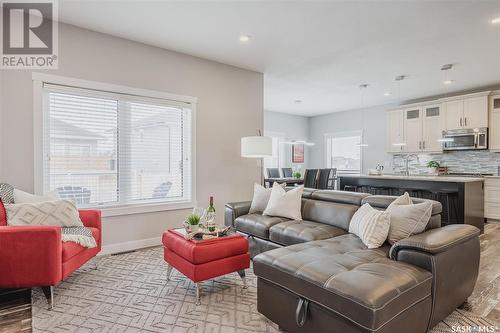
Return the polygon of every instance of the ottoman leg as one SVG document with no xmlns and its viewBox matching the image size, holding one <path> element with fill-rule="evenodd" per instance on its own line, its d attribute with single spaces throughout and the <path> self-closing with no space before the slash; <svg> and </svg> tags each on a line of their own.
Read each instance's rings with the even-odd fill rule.
<svg viewBox="0 0 500 333">
<path fill-rule="evenodd" d="M 170 281 L 170 277 L 172 269 L 172 266 L 171 265 L 167 263 L 167 282 Z"/>
<path fill-rule="evenodd" d="M 200 299 L 200 283 L 195 283 L 196 293 L 196 303 L 194 304 L 199 305 L 201 304 Z"/>
<path fill-rule="evenodd" d="M 244 270 L 240 270 L 239 272 L 238 270 L 238 273 L 241 278 L 243 282 L 243 289 L 247 289 L 248 287 L 246 279 L 245 272 Z"/>
</svg>

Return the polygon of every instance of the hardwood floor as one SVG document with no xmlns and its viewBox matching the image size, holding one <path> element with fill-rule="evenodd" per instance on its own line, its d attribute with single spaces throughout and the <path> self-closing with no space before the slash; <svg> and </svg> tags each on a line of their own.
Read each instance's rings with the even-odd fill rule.
<svg viewBox="0 0 500 333">
<path fill-rule="evenodd" d="M 31 293 L 31 289 L 0 289 L 0 333 L 10 333 L 21 332 L 25 333 L 32 332 L 32 314 Z"/>
<path fill-rule="evenodd" d="M 479 276 L 473 293 L 469 298 L 467 303 L 463 309 L 494 322 L 500 323 L 500 223 L 487 223 L 485 226 L 485 233 L 480 237 L 481 247 L 481 258 Z"/>
</svg>

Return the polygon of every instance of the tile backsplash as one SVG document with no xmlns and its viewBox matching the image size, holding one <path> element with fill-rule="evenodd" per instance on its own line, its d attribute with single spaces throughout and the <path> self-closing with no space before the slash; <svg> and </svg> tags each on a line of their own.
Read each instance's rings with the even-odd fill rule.
<svg viewBox="0 0 500 333">
<path fill-rule="evenodd" d="M 411 158 L 409 162 L 409 169 L 411 174 L 426 174 L 430 171 L 427 167 L 427 163 L 432 160 L 439 162 L 441 166 L 447 166 L 449 173 L 471 173 L 492 174 L 497 175 L 498 170 L 498 166 L 500 166 L 500 153 L 494 153 L 487 151 L 455 151 L 438 154 L 418 154 L 418 160 L 414 157 Z M 392 161 L 393 170 L 396 174 L 405 170 L 404 163 L 404 158 L 406 154 L 394 154 Z"/>
</svg>

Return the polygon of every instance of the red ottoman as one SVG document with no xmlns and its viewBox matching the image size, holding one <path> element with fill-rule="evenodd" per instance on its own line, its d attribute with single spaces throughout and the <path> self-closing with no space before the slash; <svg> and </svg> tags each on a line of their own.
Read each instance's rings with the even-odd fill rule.
<svg viewBox="0 0 500 333">
<path fill-rule="evenodd" d="M 184 237 L 185 233 L 185 229 L 172 229 L 163 233 L 162 241 L 164 248 L 164 258 L 167 263 L 167 280 L 169 280 L 172 267 L 176 268 L 179 271 L 194 282 L 196 286 L 196 298 L 197 304 L 200 304 L 200 293 L 199 282 L 230 273 L 237 272 L 243 280 L 244 288 L 246 288 L 245 271 L 250 265 L 250 258 L 248 252 L 248 241 L 242 236 L 235 233 L 224 237 L 207 240 L 196 240 L 192 239 L 188 240 Z"/>
</svg>

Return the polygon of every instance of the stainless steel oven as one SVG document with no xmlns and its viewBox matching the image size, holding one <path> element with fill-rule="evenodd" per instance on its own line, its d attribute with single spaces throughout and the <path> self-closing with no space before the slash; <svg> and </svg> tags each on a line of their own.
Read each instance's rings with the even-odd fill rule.
<svg viewBox="0 0 500 333">
<path fill-rule="evenodd" d="M 443 150 L 451 151 L 454 150 L 476 150 L 487 149 L 488 141 L 488 128 L 477 128 L 475 129 L 462 129 L 443 131 L 443 136 L 441 140 L 443 143 Z"/>
</svg>

